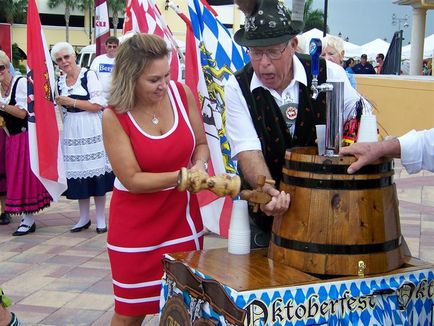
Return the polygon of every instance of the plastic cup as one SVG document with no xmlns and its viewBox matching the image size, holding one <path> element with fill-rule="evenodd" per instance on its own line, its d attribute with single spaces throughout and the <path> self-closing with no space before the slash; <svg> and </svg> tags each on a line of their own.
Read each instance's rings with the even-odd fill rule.
<svg viewBox="0 0 434 326">
<path fill-rule="evenodd" d="M 326 125 L 322 124 L 318 125 L 316 125 L 317 145 L 318 147 L 318 155 L 324 155 L 325 153 L 325 139 Z"/>
<path fill-rule="evenodd" d="M 375 115 L 362 115 L 358 133 L 357 142 L 378 142 L 377 128 L 376 117 Z"/>
<path fill-rule="evenodd" d="M 247 254 L 250 253 L 250 230 L 246 231 L 242 231 L 234 230 L 229 229 L 228 238 L 228 252 L 231 254 L 239 255 L 243 254 Z"/>
<path fill-rule="evenodd" d="M 244 231 L 250 231 L 250 227 L 248 209 L 248 204 L 246 200 L 234 200 L 233 205 L 229 229 L 233 230 Z"/>
<path fill-rule="evenodd" d="M 247 202 L 246 200 L 235 200 L 233 203 L 233 207 L 232 212 L 228 235 L 228 252 L 231 254 L 248 254 L 250 251 L 250 226 Z"/>
</svg>

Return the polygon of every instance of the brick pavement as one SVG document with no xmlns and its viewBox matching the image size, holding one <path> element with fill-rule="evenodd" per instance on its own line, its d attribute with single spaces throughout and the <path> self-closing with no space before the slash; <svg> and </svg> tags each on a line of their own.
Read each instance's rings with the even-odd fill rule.
<svg viewBox="0 0 434 326">
<path fill-rule="evenodd" d="M 11 233 L 15 230 L 19 222 L 16 217 L 9 226 L 0 226 L 0 283 L 8 295 L 13 299 L 14 303 L 11 309 L 18 315 L 25 325 L 109 325 L 112 314 L 113 304 L 111 277 L 106 248 L 106 234 L 97 235 L 94 222 L 89 230 L 73 234 L 68 232 L 78 217 L 78 209 L 77 202 L 63 199 L 36 217 L 37 229 L 34 234 L 21 237 L 12 237 Z M 410 176 L 401 168 L 398 161 L 395 171 L 399 197 L 402 232 L 406 239 L 413 256 L 429 261 L 434 263 L 434 173 L 424 172 Z M 227 241 L 214 235 L 207 235 L 205 241 L 205 248 L 226 247 Z M 143 324 L 153 326 L 158 324 L 158 316 L 148 316 Z"/>
</svg>

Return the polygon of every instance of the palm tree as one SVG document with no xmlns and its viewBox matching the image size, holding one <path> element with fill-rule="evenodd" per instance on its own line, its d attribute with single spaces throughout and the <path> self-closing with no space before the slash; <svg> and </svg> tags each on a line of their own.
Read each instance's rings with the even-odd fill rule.
<svg viewBox="0 0 434 326">
<path fill-rule="evenodd" d="M 303 32 L 308 31 L 314 28 L 321 30 L 325 29 L 324 28 L 324 14 L 323 10 L 318 9 L 312 10 L 312 6 L 313 0 L 306 0 L 304 8 L 304 27 Z M 328 32 L 328 28 L 327 26 L 327 31 L 325 32 Z"/>
<path fill-rule="evenodd" d="M 0 7 L 0 22 L 15 23 L 25 23 L 27 10 L 28 2 L 27 0 L 2 0 Z"/>
<path fill-rule="evenodd" d="M 109 12 L 111 9 L 112 13 L 114 32 L 114 36 L 117 36 L 117 28 L 119 21 L 119 12 L 123 12 L 125 8 L 126 4 L 126 0 L 108 0 L 108 2 Z"/>
<path fill-rule="evenodd" d="M 69 42 L 69 22 L 71 14 L 71 10 L 72 11 L 76 8 L 80 10 L 85 10 L 83 9 L 89 8 L 89 6 L 92 1 L 90 0 L 83 0 L 79 1 L 75 0 L 48 0 L 48 5 L 50 8 L 54 8 L 59 6 L 63 4 L 65 7 L 65 12 L 66 42 Z"/>
<path fill-rule="evenodd" d="M 303 32 L 310 30 L 313 28 L 318 28 L 316 29 L 323 30 L 324 28 L 324 14 L 323 10 L 318 9 L 312 10 L 312 8 L 313 0 L 292 0 L 294 3 L 294 1 L 301 2 L 300 4 L 301 6 L 304 1 L 304 12 L 303 19 L 304 23 Z M 289 0 L 284 0 L 285 4 L 288 5 Z"/>
</svg>

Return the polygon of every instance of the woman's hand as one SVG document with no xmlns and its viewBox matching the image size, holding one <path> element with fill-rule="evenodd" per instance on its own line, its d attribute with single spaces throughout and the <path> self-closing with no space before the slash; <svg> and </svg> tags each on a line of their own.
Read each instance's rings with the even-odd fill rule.
<svg viewBox="0 0 434 326">
<path fill-rule="evenodd" d="M 199 170 L 207 173 L 207 169 L 206 162 L 200 159 L 197 159 L 194 164 L 191 168 L 191 170 Z"/>
<path fill-rule="evenodd" d="M 188 191 L 193 192 L 191 193 L 196 193 L 207 187 L 206 184 L 209 176 L 206 172 L 203 167 L 197 167 L 193 166 L 189 171 L 188 169 Z"/>
<path fill-rule="evenodd" d="M 74 104 L 76 100 L 67 96 L 56 96 L 55 99 L 56 103 L 64 107 L 74 107 Z"/>
</svg>

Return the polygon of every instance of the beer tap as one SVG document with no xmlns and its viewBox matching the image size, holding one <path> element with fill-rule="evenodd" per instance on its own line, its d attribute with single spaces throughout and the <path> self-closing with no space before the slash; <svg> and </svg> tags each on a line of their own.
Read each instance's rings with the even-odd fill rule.
<svg viewBox="0 0 434 326">
<path fill-rule="evenodd" d="M 309 52 L 311 57 L 311 72 L 313 77 L 312 82 L 311 89 L 313 93 L 312 95 L 312 99 L 316 100 L 319 94 L 319 93 L 323 92 L 332 91 L 333 87 L 329 84 L 323 83 L 325 84 L 318 85 L 319 65 L 319 58 L 321 54 L 322 50 L 322 43 L 320 39 L 316 38 L 312 38 L 310 42 L 309 48 Z"/>
<path fill-rule="evenodd" d="M 326 93 L 326 123 L 325 156 L 338 156 L 342 142 L 343 122 L 342 114 L 344 106 L 344 82 L 340 81 L 333 81 L 327 80 L 327 82 L 320 85 L 318 85 L 319 66 L 319 59 L 322 49 L 322 45 L 321 40 L 317 38 L 313 38 L 310 42 L 309 47 L 309 52 L 311 57 L 312 87 L 311 85 L 312 95 L 312 99 L 316 100 L 321 91 Z"/>
</svg>

